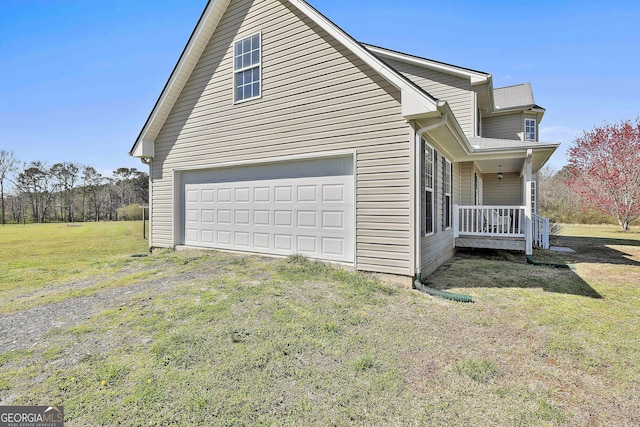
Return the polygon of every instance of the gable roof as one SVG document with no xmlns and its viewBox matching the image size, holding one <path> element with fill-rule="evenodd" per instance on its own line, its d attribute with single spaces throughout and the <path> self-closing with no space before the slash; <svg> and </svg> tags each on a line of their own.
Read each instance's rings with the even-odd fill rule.
<svg viewBox="0 0 640 427">
<path fill-rule="evenodd" d="M 144 158 L 154 156 L 154 142 L 179 96 L 224 14 L 231 0 L 209 0 L 180 58 L 144 126 L 130 151 L 131 156 Z M 402 115 L 408 120 L 439 115 L 438 109 L 445 106 L 446 102 L 437 100 L 384 62 L 319 12 L 303 0 L 280 0 L 289 3 L 329 34 L 401 92 Z"/>
<path fill-rule="evenodd" d="M 487 83 L 491 78 L 491 74 L 481 71 L 475 70 L 425 58 L 373 45 L 363 44 L 364 47 L 373 53 L 383 58 L 388 58 L 430 69 L 459 77 L 469 78 L 472 84 L 480 84 Z"/>
</svg>

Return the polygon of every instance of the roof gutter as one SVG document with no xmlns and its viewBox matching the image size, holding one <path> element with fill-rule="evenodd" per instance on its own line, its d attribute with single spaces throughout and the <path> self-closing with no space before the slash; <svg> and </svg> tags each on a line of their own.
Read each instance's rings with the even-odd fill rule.
<svg viewBox="0 0 640 427">
<path fill-rule="evenodd" d="M 439 127 L 445 124 L 448 116 L 447 113 L 443 113 L 439 121 L 433 124 L 424 127 L 419 129 L 416 133 L 418 137 L 418 138 L 422 138 L 423 134 L 434 129 Z"/>
</svg>

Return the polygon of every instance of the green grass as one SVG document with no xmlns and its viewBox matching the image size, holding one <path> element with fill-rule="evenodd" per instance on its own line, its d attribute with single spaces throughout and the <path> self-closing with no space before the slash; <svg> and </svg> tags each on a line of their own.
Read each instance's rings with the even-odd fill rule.
<svg viewBox="0 0 640 427">
<path fill-rule="evenodd" d="M 520 254 L 462 252 L 430 277 L 430 286 L 472 295 L 475 304 L 461 304 L 379 282 L 366 275 L 335 269 L 299 256 L 277 259 L 211 252 L 158 252 L 148 258 L 129 258 L 130 253 L 141 252 L 135 229 L 119 243 L 110 238 L 109 224 L 102 224 L 102 245 L 90 240 L 85 251 L 78 242 L 75 250 L 87 253 L 86 276 L 58 267 L 57 256 L 70 269 L 72 255 L 51 251 L 46 255 L 54 266 L 40 265 L 58 273 L 54 287 L 38 275 L 31 277 L 14 268 L 9 276 L 23 281 L 23 291 L 8 285 L 17 301 L 0 303 L 0 313 L 13 313 L 15 302 L 39 292 L 45 301 L 53 291 L 58 301 L 75 301 L 115 289 L 122 290 L 122 302 L 109 304 L 69 326 L 54 328 L 26 348 L 0 352 L 0 402 L 11 396 L 11 404 L 64 404 L 66 425 L 339 425 L 456 425 L 485 426 L 638 425 L 640 420 L 640 234 L 618 233 L 614 227 L 590 228 L 566 226 L 555 243 L 574 247 L 576 255 L 536 252 L 534 258 L 573 264 L 574 270 L 527 265 Z M 52 225 L 23 229 L 23 233 L 47 233 L 51 247 L 68 236 L 66 229 Z M 91 274 L 101 277 L 86 286 L 64 285 Z M 119 278 L 109 284 L 102 279 L 109 274 Z M 48 304 L 31 300 L 29 307 Z"/>
<path fill-rule="evenodd" d="M 141 222 L 89 223 L 8 225 L 0 228 L 0 280 L 3 298 L 16 304 L 0 306 L 0 313 L 22 309 L 41 303 L 57 302 L 72 296 L 80 296 L 112 285 L 114 274 L 119 271 L 126 265 L 132 263 L 131 254 L 148 252 L 148 242 L 142 238 Z M 58 284 L 66 285 L 72 282 L 81 282 L 87 279 L 91 286 L 83 286 L 76 290 L 66 290 L 64 295 L 52 289 Z M 46 296 L 39 291 L 47 287 Z"/>
</svg>

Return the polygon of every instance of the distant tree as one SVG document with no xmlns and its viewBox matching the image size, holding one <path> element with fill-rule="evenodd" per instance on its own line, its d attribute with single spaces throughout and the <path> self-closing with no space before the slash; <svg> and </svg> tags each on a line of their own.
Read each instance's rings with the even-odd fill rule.
<svg viewBox="0 0 640 427">
<path fill-rule="evenodd" d="M 83 198 L 85 191 L 88 192 L 93 201 L 94 215 L 95 222 L 100 220 L 100 211 L 102 199 L 100 193 L 102 187 L 104 183 L 104 179 L 102 175 L 96 171 L 96 169 L 90 166 L 85 166 L 82 171 L 83 189 Z M 84 200 L 83 203 L 83 221 L 85 220 L 84 215 Z"/>
<path fill-rule="evenodd" d="M 16 185 L 21 193 L 27 196 L 32 210 L 33 220 L 40 223 L 45 222 L 50 207 L 55 196 L 55 190 L 52 177 L 50 170 L 45 163 L 38 161 L 34 161 L 24 166 L 24 170 L 18 174 L 16 181 Z"/>
<path fill-rule="evenodd" d="M 18 189 L 14 187 L 13 194 L 10 194 L 6 199 L 13 222 L 18 223 L 22 222 L 26 224 L 27 217 L 26 208 L 26 198 Z"/>
<path fill-rule="evenodd" d="M 55 163 L 50 170 L 52 175 L 56 178 L 61 196 L 61 218 L 64 222 L 64 209 L 66 206 L 67 214 L 67 218 L 69 222 L 73 222 L 74 218 L 74 204 L 73 195 L 80 173 L 81 167 L 77 163 L 69 162 Z"/>
<path fill-rule="evenodd" d="M 131 185 L 130 180 L 134 174 L 135 168 L 127 168 L 123 167 L 118 169 L 113 172 L 114 185 L 118 188 L 120 193 L 118 198 L 121 206 L 129 205 L 130 201 L 130 189 Z"/>
<path fill-rule="evenodd" d="M 137 203 L 148 204 L 149 184 L 149 177 L 148 173 L 132 168 L 133 174 L 134 175 L 132 179 L 133 183 L 134 193 L 134 198 L 133 203 Z"/>
<path fill-rule="evenodd" d="M 17 161 L 12 151 L 0 150 L 0 188 L 1 210 L 1 220 L 3 227 L 5 223 L 5 206 L 4 185 L 4 181 L 8 179 L 9 175 L 14 169 L 17 164 Z"/>
<path fill-rule="evenodd" d="M 640 118 L 634 123 L 628 121 L 600 126 L 576 138 L 569 149 L 568 178 L 567 183 L 586 203 L 603 213 L 613 214 L 623 230 L 628 231 L 631 222 L 640 217 Z"/>
</svg>

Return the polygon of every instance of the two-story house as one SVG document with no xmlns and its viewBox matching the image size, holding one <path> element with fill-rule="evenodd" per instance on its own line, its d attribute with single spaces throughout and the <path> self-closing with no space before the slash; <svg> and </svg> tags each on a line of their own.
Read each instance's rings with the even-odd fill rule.
<svg viewBox="0 0 640 427">
<path fill-rule="evenodd" d="M 150 247 L 199 247 L 283 256 L 296 253 L 362 270 L 408 277 L 406 281 L 431 273 L 461 246 L 519 249 L 530 255 L 534 239 L 535 175 L 558 146 L 538 142 L 538 126 L 545 110 L 534 104 L 530 84 L 494 89 L 490 74 L 359 43 L 303 0 L 210 0 L 130 153 L 150 167 L 151 211 Z"/>
</svg>

